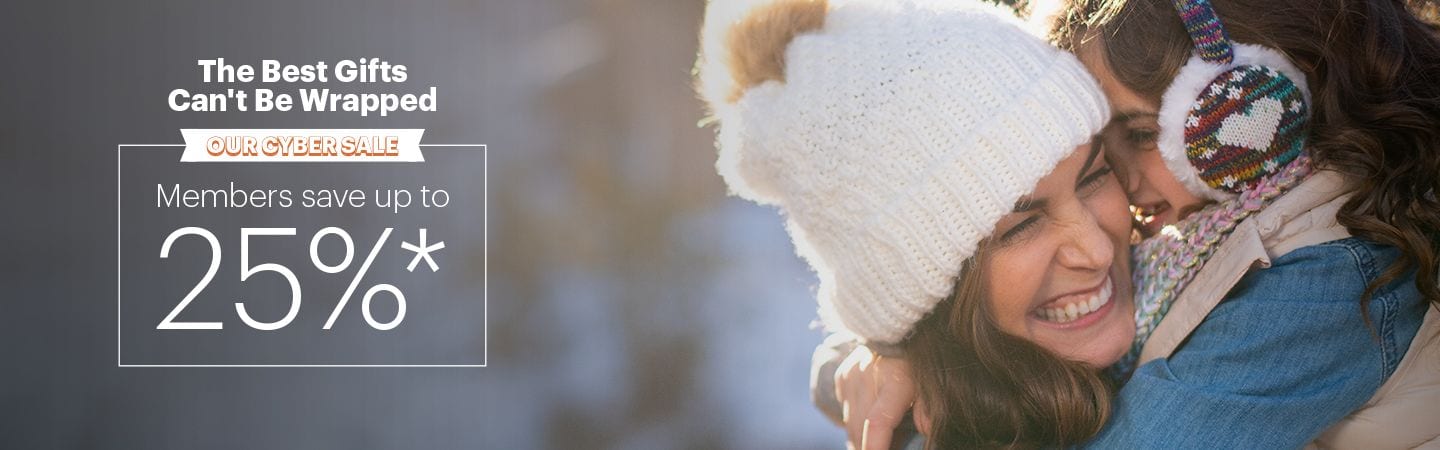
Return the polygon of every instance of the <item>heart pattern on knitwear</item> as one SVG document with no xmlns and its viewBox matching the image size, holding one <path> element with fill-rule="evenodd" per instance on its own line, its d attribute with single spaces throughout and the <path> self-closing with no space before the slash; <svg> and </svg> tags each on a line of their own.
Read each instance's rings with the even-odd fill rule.
<svg viewBox="0 0 1440 450">
<path fill-rule="evenodd" d="M 1242 147 L 1259 152 L 1263 152 L 1269 148 L 1274 137 L 1284 109 L 1280 101 L 1269 97 L 1258 99 L 1251 104 L 1248 112 L 1234 112 L 1222 121 L 1216 136 L 1219 143 L 1223 145 Z"/>
<path fill-rule="evenodd" d="M 1184 131 L 1187 157 L 1209 187 L 1232 192 L 1241 192 L 1296 158 L 1303 148 L 1308 122 L 1308 108 L 1299 87 L 1281 73 L 1268 67 L 1241 65 L 1222 73 L 1212 80 L 1190 109 Z"/>
</svg>

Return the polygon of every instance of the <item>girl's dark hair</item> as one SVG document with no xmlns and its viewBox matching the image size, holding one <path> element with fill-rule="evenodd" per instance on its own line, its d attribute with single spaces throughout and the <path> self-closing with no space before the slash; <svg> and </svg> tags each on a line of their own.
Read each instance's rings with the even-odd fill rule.
<svg viewBox="0 0 1440 450">
<path fill-rule="evenodd" d="M 1098 433 L 1109 416 L 1113 388 L 1097 369 L 1062 359 L 1031 342 L 1002 332 L 989 314 L 979 261 L 983 261 L 983 245 L 981 254 L 969 259 L 963 266 L 953 294 L 916 325 L 914 332 L 902 345 L 916 383 L 919 398 L 933 424 L 927 437 L 927 449 L 974 448 L 1033 448 L 1080 444 Z"/>
<path fill-rule="evenodd" d="M 1319 166 L 1347 174 L 1354 183 L 1353 194 L 1337 213 L 1338 221 L 1356 236 L 1399 249 L 1402 255 L 1366 288 L 1361 300 L 1362 310 L 1376 290 L 1418 269 L 1415 285 L 1426 299 L 1440 309 L 1440 289 L 1437 285 L 1437 255 L 1440 251 L 1440 203 L 1435 196 L 1440 184 L 1440 37 L 1434 22 L 1438 9 L 1432 1 L 1372 0 L 1210 0 L 1232 40 L 1280 49 L 1306 76 L 1314 103 L 1308 147 Z M 1072 51 L 1086 39 L 1101 38 L 1107 63 L 1121 83 L 1158 104 L 1163 93 L 1194 49 L 1171 2 L 1152 0 L 1072 0 L 1057 21 L 1051 39 Z"/>
</svg>

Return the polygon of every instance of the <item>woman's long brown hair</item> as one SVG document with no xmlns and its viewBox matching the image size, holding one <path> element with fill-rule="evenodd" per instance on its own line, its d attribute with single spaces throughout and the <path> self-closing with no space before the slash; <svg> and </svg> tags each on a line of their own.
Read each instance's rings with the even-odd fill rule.
<svg viewBox="0 0 1440 450">
<path fill-rule="evenodd" d="M 1101 430 L 1110 413 L 1113 387 L 1097 369 L 1062 359 L 1035 344 L 1002 332 L 988 313 L 981 269 L 984 250 L 968 260 L 962 269 L 954 292 L 916 325 L 914 333 L 901 344 L 912 368 L 920 401 L 933 424 L 926 439 L 928 449 L 971 448 L 1031 448 L 1074 445 L 1088 440 Z"/>
<path fill-rule="evenodd" d="M 1437 256 L 1440 252 L 1440 203 L 1435 196 L 1440 187 L 1440 40 L 1434 20 L 1439 8 L 1431 1 L 1370 0 L 1210 0 L 1232 40 L 1279 49 L 1305 73 L 1314 103 L 1309 148 L 1320 167 L 1345 172 L 1355 183 L 1353 194 L 1337 213 L 1338 222 L 1356 236 L 1399 249 L 1402 255 L 1366 288 L 1360 302 L 1362 310 L 1376 291 L 1417 270 L 1415 287 L 1434 306 L 1440 309 L 1440 289 L 1437 285 Z M 1169 0 L 1072 0 L 1054 27 L 1056 44 L 1073 49 L 1085 39 L 1102 38 L 1105 58 L 1121 83 L 1156 103 L 1194 49 Z"/>
</svg>

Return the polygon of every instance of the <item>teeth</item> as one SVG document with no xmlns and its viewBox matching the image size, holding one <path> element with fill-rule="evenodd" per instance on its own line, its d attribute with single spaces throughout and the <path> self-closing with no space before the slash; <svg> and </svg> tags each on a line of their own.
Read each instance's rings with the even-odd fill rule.
<svg viewBox="0 0 1440 450">
<path fill-rule="evenodd" d="M 1044 308 L 1037 310 L 1038 315 L 1045 320 L 1058 323 L 1069 323 L 1098 310 L 1110 301 L 1113 293 L 1113 285 L 1107 280 L 1098 293 L 1083 301 L 1069 303 L 1062 307 Z"/>
</svg>

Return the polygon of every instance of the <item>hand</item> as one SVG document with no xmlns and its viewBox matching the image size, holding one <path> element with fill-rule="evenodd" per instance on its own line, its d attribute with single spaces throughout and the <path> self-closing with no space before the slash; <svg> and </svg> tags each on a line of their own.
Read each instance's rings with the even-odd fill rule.
<svg viewBox="0 0 1440 450">
<path fill-rule="evenodd" d="M 848 449 L 885 450 L 889 448 L 895 430 L 916 401 L 916 391 L 909 364 L 904 359 L 883 357 L 874 353 L 866 347 L 859 346 L 841 363 L 835 375 L 836 398 L 841 402 L 842 416 L 848 436 Z M 923 432 L 928 431 L 930 421 L 917 411 L 915 420 L 918 428 Z"/>
</svg>

